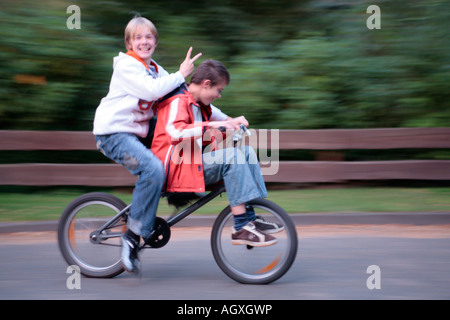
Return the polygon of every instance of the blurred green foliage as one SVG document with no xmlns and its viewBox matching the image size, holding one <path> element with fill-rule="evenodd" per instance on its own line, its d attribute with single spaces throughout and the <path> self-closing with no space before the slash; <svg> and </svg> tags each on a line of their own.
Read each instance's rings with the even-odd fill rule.
<svg viewBox="0 0 450 320">
<path fill-rule="evenodd" d="M 112 58 L 124 50 L 123 32 L 127 23 L 137 12 L 153 21 L 159 32 L 160 40 L 154 58 L 170 72 L 176 72 L 191 44 L 195 53 L 203 52 L 201 60 L 210 58 L 220 60 L 230 69 L 231 81 L 217 105 L 230 115 L 245 114 L 253 127 L 289 129 L 401 127 L 422 127 L 450 126 L 450 99 L 448 85 L 450 79 L 449 0 L 356 1 L 330 0 L 243 0 L 193 1 L 171 0 L 56 1 L 0 0 L 0 129 L 91 130 L 95 110 L 100 100 L 107 92 L 112 69 Z M 381 29 L 370 30 L 366 27 L 367 7 L 376 3 L 381 9 Z M 73 3 L 81 8 L 81 29 L 67 29 L 66 22 L 71 14 L 65 10 Z"/>
</svg>

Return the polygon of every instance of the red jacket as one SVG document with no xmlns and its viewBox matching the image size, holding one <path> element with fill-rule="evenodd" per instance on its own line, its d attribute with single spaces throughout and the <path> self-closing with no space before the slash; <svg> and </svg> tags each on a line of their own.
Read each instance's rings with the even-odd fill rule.
<svg viewBox="0 0 450 320">
<path fill-rule="evenodd" d="M 209 130 L 208 123 L 211 120 L 225 120 L 227 116 L 218 109 L 210 105 L 206 106 L 202 106 L 197 103 L 187 89 L 187 85 L 183 85 L 160 101 L 156 112 L 157 118 L 157 122 L 154 133 L 151 150 L 163 162 L 166 173 L 166 187 L 165 191 L 172 192 L 204 192 L 205 188 L 202 159 L 202 148 L 215 142 L 211 132 L 217 130 Z"/>
</svg>

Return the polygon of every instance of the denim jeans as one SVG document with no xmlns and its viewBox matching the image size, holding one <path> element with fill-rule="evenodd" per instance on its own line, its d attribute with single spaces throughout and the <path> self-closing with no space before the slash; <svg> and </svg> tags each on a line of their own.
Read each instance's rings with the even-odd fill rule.
<svg viewBox="0 0 450 320">
<path fill-rule="evenodd" d="M 100 135 L 96 136 L 97 149 L 107 157 L 122 165 L 132 173 L 138 177 L 133 193 L 132 200 L 128 222 L 128 227 L 132 232 L 145 238 L 149 237 L 154 226 L 154 222 L 163 184 L 165 179 L 163 166 L 160 160 L 146 147 L 141 143 L 136 135 L 127 133 L 117 133 L 110 135 Z"/>
<path fill-rule="evenodd" d="M 221 180 L 224 180 L 226 190 L 229 200 L 230 206 L 236 206 L 257 198 L 263 198 L 267 197 L 267 192 L 255 150 L 251 147 L 246 146 L 240 149 L 238 148 L 228 148 L 205 153 L 203 155 L 203 167 L 205 182 L 206 185 L 217 183 Z"/>
</svg>

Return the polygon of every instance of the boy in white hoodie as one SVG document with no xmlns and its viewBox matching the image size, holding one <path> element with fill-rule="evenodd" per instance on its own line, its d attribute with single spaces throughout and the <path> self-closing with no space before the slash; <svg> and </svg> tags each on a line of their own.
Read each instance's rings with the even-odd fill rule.
<svg viewBox="0 0 450 320">
<path fill-rule="evenodd" d="M 128 24 L 125 30 L 125 43 L 128 53 L 120 53 L 114 60 L 114 69 L 108 93 L 101 101 L 95 113 L 94 126 L 93 132 L 95 136 L 97 147 L 104 155 L 127 168 L 131 173 L 138 176 L 138 180 L 135 186 L 128 222 L 128 229 L 122 238 L 122 262 L 126 270 L 130 272 L 138 272 L 140 267 L 138 255 L 140 236 L 145 240 L 151 235 L 161 191 L 165 178 L 163 166 L 158 158 L 139 140 L 146 137 L 149 131 L 149 120 L 154 116 L 152 108 L 156 101 L 184 83 L 186 78 L 194 71 L 194 62 L 200 57 L 201 52 L 191 59 L 192 46 L 188 51 L 185 59 L 176 73 L 170 74 L 166 71 L 151 58 L 158 43 L 158 33 L 152 22 L 142 17 L 135 17 Z"/>
</svg>

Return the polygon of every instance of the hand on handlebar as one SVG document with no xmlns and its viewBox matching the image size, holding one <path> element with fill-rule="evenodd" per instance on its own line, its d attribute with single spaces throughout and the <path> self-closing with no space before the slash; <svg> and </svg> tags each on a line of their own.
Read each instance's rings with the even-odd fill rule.
<svg viewBox="0 0 450 320">
<path fill-rule="evenodd" d="M 247 120 L 244 116 L 238 116 L 240 117 L 232 118 L 231 122 L 232 121 L 237 124 L 238 128 L 237 129 L 241 128 L 243 125 L 245 128 L 249 126 L 249 124 Z"/>
<path fill-rule="evenodd" d="M 227 119 L 229 120 L 221 121 L 213 121 L 209 123 L 210 128 L 217 129 L 224 131 L 228 129 L 233 130 L 239 130 L 243 126 L 246 128 L 249 124 L 247 120 L 246 120 L 244 116 L 239 116 L 241 117 L 231 118 Z"/>
</svg>

